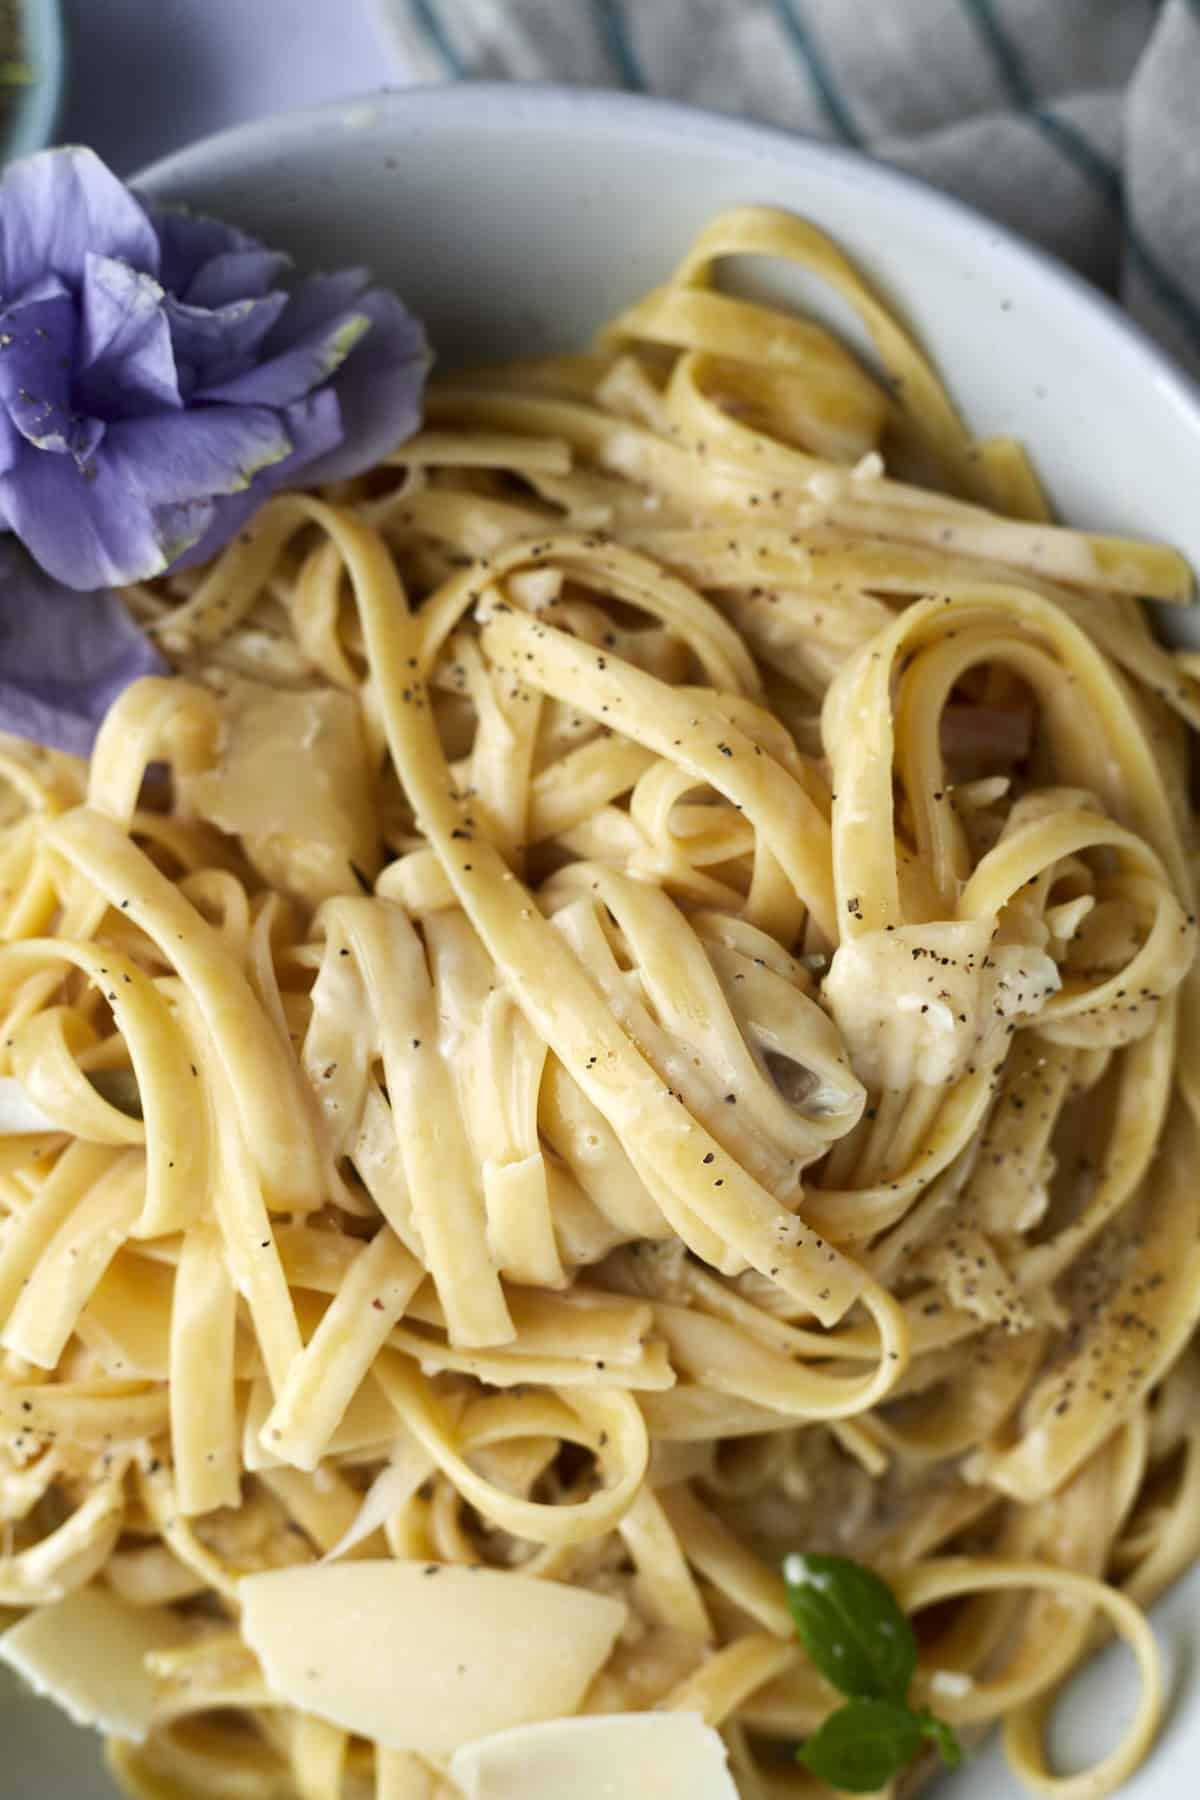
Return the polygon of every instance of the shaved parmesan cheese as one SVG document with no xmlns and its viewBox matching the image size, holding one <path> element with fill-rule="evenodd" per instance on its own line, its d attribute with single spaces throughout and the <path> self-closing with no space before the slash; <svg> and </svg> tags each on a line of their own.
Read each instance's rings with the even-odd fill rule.
<svg viewBox="0 0 1200 1800">
<path fill-rule="evenodd" d="M 1061 984 L 1056 964 L 1037 946 L 994 943 L 996 920 L 991 917 L 974 920 L 924 923 L 868 932 L 843 942 L 835 952 L 823 991 L 859 1079 L 870 1088 L 906 1088 L 914 1084 L 943 1085 L 959 1080 L 968 1069 L 989 1064 L 1001 1054 L 1014 1025 L 1037 1014 Z"/>
<path fill-rule="evenodd" d="M 930 1691 L 936 1697 L 946 1699 L 964 1699 L 973 1691 L 974 1683 L 972 1677 L 964 1672 L 946 1669 L 938 1669 L 933 1672 L 930 1682 Z"/>
<path fill-rule="evenodd" d="M 512 1726 L 572 1713 L 611 1649 L 628 1616 L 623 1603 L 589 1591 L 505 1572 L 464 1566 L 366 1560 L 283 1569 L 248 1576 L 239 1583 L 243 1637 L 260 1659 L 269 1688 L 288 1703 L 392 1749 L 438 1754 Z"/>
<path fill-rule="evenodd" d="M 382 1526 L 409 1501 L 434 1468 L 433 1461 L 415 1439 L 407 1438 L 397 1444 L 390 1462 L 377 1476 L 365 1494 L 357 1515 L 343 1536 L 326 1555 L 325 1562 L 334 1562 L 345 1556 Z"/>
<path fill-rule="evenodd" d="M 291 692 L 244 680 L 236 680 L 222 700 L 224 740 L 220 764 L 213 770 L 178 778 L 184 804 L 225 833 L 241 837 L 261 873 L 271 884 L 302 893 L 313 902 L 332 894 L 359 891 L 353 868 L 372 878 L 379 868 L 379 833 L 372 800 L 373 786 L 355 700 L 336 689 Z"/>
<path fill-rule="evenodd" d="M 134 1607 L 104 1587 L 94 1585 L 79 1589 L 62 1601 L 30 1613 L 0 1637 L 0 1657 L 40 1695 L 50 1698 L 79 1726 L 93 1726 L 110 1736 L 141 1742 L 148 1734 L 155 1695 L 154 1684 L 145 1664 L 148 1654 L 177 1646 L 189 1635 L 183 1620 L 163 1610 Z"/>
<path fill-rule="evenodd" d="M 588 1800 L 737 1800 L 737 1790 L 727 1767 L 725 1747 L 717 1731 L 705 1724 L 699 1713 L 659 1712 L 569 1718 L 522 1726 L 464 1745 L 452 1757 L 450 1772 L 467 1800 Z"/>
<path fill-rule="evenodd" d="M 30 1100 L 23 1086 L 14 1077 L 0 1077 L 0 1136 L 13 1136 L 52 1131 L 58 1129 Z"/>
</svg>

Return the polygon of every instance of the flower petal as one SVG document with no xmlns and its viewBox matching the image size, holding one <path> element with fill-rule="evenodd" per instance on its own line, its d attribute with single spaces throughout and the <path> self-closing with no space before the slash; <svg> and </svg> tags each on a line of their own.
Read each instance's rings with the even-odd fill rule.
<svg viewBox="0 0 1200 1800">
<path fill-rule="evenodd" d="M 154 509 L 159 538 L 169 566 L 189 551 L 202 539 L 213 524 L 217 501 L 210 499 L 159 506 Z"/>
<path fill-rule="evenodd" d="M 70 588 L 85 590 L 124 585 L 160 573 L 166 562 L 152 508 L 114 467 L 102 446 L 83 469 L 70 456 L 50 455 L 23 444 L 12 468 L 0 477 L 0 506 L 8 522 L 43 569 Z"/>
<path fill-rule="evenodd" d="M 176 505 L 243 491 L 260 472 L 287 458 L 294 448 L 280 414 L 262 407 L 201 406 L 186 411 L 121 421 L 110 426 L 101 456 L 126 487 L 155 507 Z"/>
<path fill-rule="evenodd" d="M 272 356 L 291 347 L 338 316 L 354 308 L 371 283 L 367 269 L 353 267 L 341 270 L 308 275 L 301 279 L 290 294 L 286 311 L 263 347 L 265 354 Z"/>
<path fill-rule="evenodd" d="M 182 294 L 202 266 L 213 258 L 228 252 L 262 248 L 258 241 L 238 228 L 203 214 L 194 213 L 184 206 L 148 204 L 146 210 L 160 245 L 159 279 L 170 292 Z"/>
<path fill-rule="evenodd" d="M 22 440 L 5 409 L 0 408 L 0 475 L 6 473 L 13 467 L 20 452 Z M 10 528 L 0 505 L 0 532 Z"/>
<path fill-rule="evenodd" d="M 298 401 L 327 379 L 342 365 L 362 336 L 370 329 L 370 320 L 360 310 L 340 313 L 280 354 L 229 379 L 197 389 L 197 398 L 228 402 L 282 406 Z"/>
<path fill-rule="evenodd" d="M 52 273 L 44 273 L 35 280 L 24 286 L 16 296 L 6 301 L 3 308 L 3 316 L 6 321 L 14 314 L 19 314 L 23 308 L 31 304 L 55 298 L 71 297 L 72 287 L 57 275 Z"/>
<path fill-rule="evenodd" d="M 250 249 L 232 250 L 214 257 L 202 266 L 179 296 L 190 305 L 215 308 L 246 297 L 260 297 L 268 293 L 291 266 L 291 258 L 282 253 L 255 247 Z"/>
<path fill-rule="evenodd" d="M 291 454 L 258 475 L 247 490 L 214 500 L 211 524 L 199 539 L 173 561 L 172 567 L 189 567 L 209 560 L 225 546 L 272 494 L 306 480 L 306 465 L 330 451 L 340 440 L 342 428 L 339 402 L 333 388 L 324 388 L 284 410 L 281 417 L 294 446 Z"/>
<path fill-rule="evenodd" d="M 137 272 L 127 264 L 109 257 L 87 256 L 81 296 L 81 324 L 74 397 L 90 414 L 112 420 L 160 408 L 178 409 L 182 406 L 168 321 L 163 310 L 164 290 L 153 277 Z"/>
<path fill-rule="evenodd" d="M 265 498 L 286 484 L 329 480 L 364 469 L 416 428 L 428 355 L 422 329 L 393 295 L 370 287 L 368 274 L 356 268 L 300 281 L 291 296 L 276 289 L 291 259 L 219 220 L 144 205 L 88 150 L 72 149 L 24 159 L 0 179 L 0 289 L 13 296 L 0 309 L 0 529 L 12 529 L 55 581 L 86 590 L 147 578 L 181 558 L 191 563 L 219 548 Z"/>
<path fill-rule="evenodd" d="M 213 557 L 272 492 L 301 480 L 309 463 L 328 454 L 341 440 L 341 416 L 337 394 L 328 386 L 277 413 L 264 408 L 215 406 L 115 423 L 85 472 L 72 461 L 24 452 L 14 473 L 0 475 L 0 511 L 45 569 L 73 588 L 121 585 L 159 573 L 167 566 L 189 566 Z"/>
<path fill-rule="evenodd" d="M 0 543 L 0 728 L 82 756 L 89 752 L 98 726 L 109 706 L 128 684 L 144 675 L 170 672 L 158 652 L 138 628 L 122 602 L 109 590 L 84 594 L 55 582 L 10 539 Z"/>
<path fill-rule="evenodd" d="M 168 294 L 164 306 L 169 325 L 181 390 L 188 400 L 200 382 L 223 379 L 253 364 L 256 352 L 287 304 L 287 296 L 279 290 L 258 298 L 243 299 L 215 309 L 189 306 Z"/>
<path fill-rule="evenodd" d="M 355 304 L 371 320 L 371 328 L 347 358 L 331 382 L 342 409 L 343 435 L 341 445 L 305 469 L 305 485 L 322 484 L 348 478 L 370 467 L 416 431 L 420 423 L 424 384 L 431 358 L 423 326 L 390 290 L 370 289 Z"/>
<path fill-rule="evenodd" d="M 75 303 L 58 282 L 38 284 L 43 297 L 34 299 L 29 292 L 21 302 L 5 312 L 0 343 L 0 399 L 17 430 L 39 451 L 71 455 L 81 462 L 89 457 L 105 434 L 103 422 L 79 416 L 72 403 L 70 373 L 76 347 L 77 325 Z"/>
<path fill-rule="evenodd" d="M 88 251 L 121 258 L 137 268 L 155 275 L 159 265 L 159 240 L 142 205 L 89 148 L 70 146 L 21 158 L 9 165 L 0 183 L 0 289 L 13 295 L 49 271 L 75 283 L 81 280 Z"/>
</svg>

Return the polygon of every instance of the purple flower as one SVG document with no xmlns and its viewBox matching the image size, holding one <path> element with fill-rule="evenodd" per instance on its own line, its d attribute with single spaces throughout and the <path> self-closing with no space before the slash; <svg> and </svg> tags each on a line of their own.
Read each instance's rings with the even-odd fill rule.
<svg viewBox="0 0 1200 1800">
<path fill-rule="evenodd" d="M 284 289 L 289 259 L 219 221 L 145 205 L 87 148 L 42 152 L 10 165 L 0 182 L 0 529 L 12 531 L 51 580 L 30 585 L 28 561 L 9 555 L 0 566 L 0 727 L 29 730 L 10 701 L 13 682 L 41 706 L 62 675 L 61 665 L 37 662 L 27 612 L 33 605 L 69 613 L 68 589 L 94 614 L 79 640 L 88 642 L 99 694 L 120 662 L 126 628 L 100 646 L 97 620 L 124 617 L 120 604 L 102 591 L 212 556 L 274 490 L 341 479 L 364 470 L 417 428 L 428 356 L 423 330 L 394 294 L 371 286 L 361 269 L 308 277 Z M 75 658 L 69 681 L 87 681 L 86 664 Z M 43 640 L 59 654 L 63 635 L 57 626 Z M 35 735 L 61 743 L 43 719 Z M 79 742 L 78 713 L 64 735 Z"/>
<path fill-rule="evenodd" d="M 86 596 L 55 581 L 35 565 L 14 538 L 0 539 L 0 727 L 56 749 L 87 755 L 107 709 L 127 685 L 143 676 L 170 673 L 169 667 L 114 592 L 101 590 Z"/>
</svg>

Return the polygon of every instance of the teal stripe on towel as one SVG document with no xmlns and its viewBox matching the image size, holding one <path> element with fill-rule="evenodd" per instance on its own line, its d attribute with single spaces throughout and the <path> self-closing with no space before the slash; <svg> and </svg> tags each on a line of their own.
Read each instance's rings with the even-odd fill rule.
<svg viewBox="0 0 1200 1800">
<path fill-rule="evenodd" d="M 798 0 L 775 0 L 775 10 L 786 35 L 801 54 L 830 123 L 843 142 L 857 148 L 864 140 L 818 43 L 798 8 Z"/>
<path fill-rule="evenodd" d="M 961 0 L 980 37 L 992 55 L 998 73 L 1013 102 L 1019 106 L 1046 142 L 1050 143 L 1102 192 L 1120 219 L 1130 258 L 1160 305 L 1191 336 L 1200 343 L 1200 306 L 1161 263 L 1142 238 L 1127 213 L 1119 169 L 1089 142 L 1075 125 L 1042 106 L 1020 51 L 1002 23 L 992 0 Z M 1189 0 L 1195 10 L 1200 11 L 1200 0 Z"/>
<path fill-rule="evenodd" d="M 622 0 L 590 0 L 591 10 L 597 33 L 619 74 L 624 89 L 635 91 L 645 91 L 648 85 L 643 76 L 634 46 L 631 26 Z"/>
<path fill-rule="evenodd" d="M 410 8 L 418 29 L 445 65 L 449 73 L 460 80 L 470 73 L 458 51 L 438 11 L 434 0 L 410 0 Z"/>
</svg>

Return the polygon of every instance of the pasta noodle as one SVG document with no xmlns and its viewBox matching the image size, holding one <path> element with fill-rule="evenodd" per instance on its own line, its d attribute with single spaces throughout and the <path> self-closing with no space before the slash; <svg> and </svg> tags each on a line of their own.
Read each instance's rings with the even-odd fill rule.
<svg viewBox="0 0 1200 1800">
<path fill-rule="evenodd" d="M 789 215 L 746 207 L 714 219 L 666 283 L 610 324 L 591 353 L 450 374 L 430 391 L 426 428 L 372 473 L 321 495 L 276 496 L 213 564 L 127 592 L 177 673 L 131 686 L 110 710 L 89 765 L 9 740 L 0 751 L 0 1073 L 14 1126 L 0 1142 L 0 1605 L 22 1610 L 10 1658 L 108 1733 L 111 1767 L 141 1800 L 440 1800 L 583 1754 L 625 1756 L 649 1794 L 657 1755 L 694 1757 L 695 1794 L 728 1792 L 717 1731 L 743 1800 L 815 1794 L 790 1752 L 830 1711 L 831 1694 L 794 1639 L 779 1568 L 789 1550 L 835 1550 L 878 1567 L 922 1625 L 916 1696 L 970 1732 L 1000 1720 L 1013 1769 L 1036 1793 L 1091 1800 L 1113 1792 L 1146 1752 L 1162 1708 L 1162 1672 L 1144 1606 L 1199 1553 L 1200 1041 L 1188 731 L 1200 721 L 1197 665 L 1156 641 L 1137 601 L 1186 599 L 1191 577 L 1173 551 L 1055 526 L 1019 446 L 973 442 L 918 348 L 825 236 Z M 1133 1650 L 1140 1695 L 1119 1742 L 1091 1771 L 1054 1775 L 1043 1743 L 1049 1706 L 1078 1659 L 1113 1631 Z M 719 285 L 724 260 L 782 257 L 840 293 L 873 345 L 870 371 L 820 326 Z M 588 1734 L 536 1733 L 564 1712 L 589 1720 Z M 519 1726 L 504 1756 L 472 1741 Z"/>
</svg>

